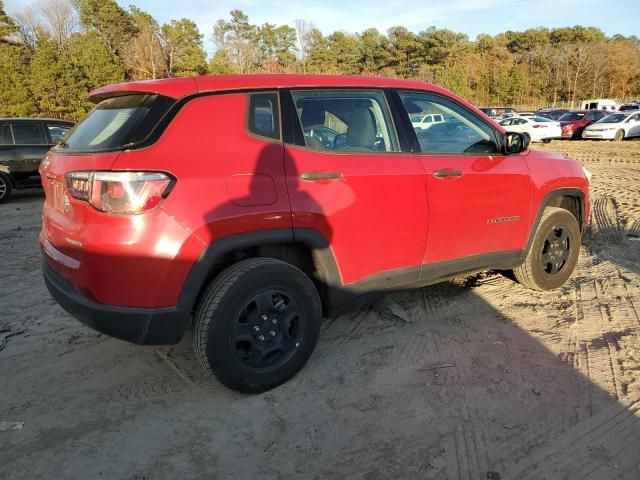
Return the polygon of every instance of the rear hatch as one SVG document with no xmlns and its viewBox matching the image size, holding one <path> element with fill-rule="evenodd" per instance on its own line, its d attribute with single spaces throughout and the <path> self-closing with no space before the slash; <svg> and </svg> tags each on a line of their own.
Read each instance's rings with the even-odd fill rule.
<svg viewBox="0 0 640 480">
<path fill-rule="evenodd" d="M 51 247 L 74 260 L 82 261 L 84 238 L 83 227 L 91 218 L 95 219 L 95 211 L 89 203 L 73 198 L 69 193 L 66 175 L 70 172 L 87 171 L 104 171 L 111 170 L 117 158 L 123 150 L 144 144 L 150 139 L 156 126 L 176 100 L 161 95 L 136 93 L 116 96 L 102 100 L 96 106 L 85 118 L 66 134 L 60 142 L 50 150 L 41 165 L 40 172 L 46 196 L 43 215 L 42 245 L 46 249 Z"/>
</svg>

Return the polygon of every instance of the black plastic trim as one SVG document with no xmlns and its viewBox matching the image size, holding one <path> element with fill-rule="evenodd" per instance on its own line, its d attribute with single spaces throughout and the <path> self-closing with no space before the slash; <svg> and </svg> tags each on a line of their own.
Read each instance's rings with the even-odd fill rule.
<svg viewBox="0 0 640 480">
<path fill-rule="evenodd" d="M 581 231 L 583 234 L 587 223 L 585 220 L 585 201 L 583 191 L 578 188 L 561 188 L 547 193 L 540 205 L 535 220 L 532 225 L 525 248 L 522 253 L 522 261 L 525 258 L 532 244 L 541 218 L 545 209 L 554 198 L 561 197 L 571 197 L 578 198 L 580 206 L 580 218 L 577 219 Z"/>
<path fill-rule="evenodd" d="M 71 282 L 60 275 L 44 262 L 42 266 L 44 280 L 48 290 L 52 296 L 62 308 L 82 323 L 97 331 L 119 339 L 138 344 L 149 344 L 153 345 L 176 344 L 181 340 L 188 324 L 190 312 L 177 307 L 157 308 L 133 308 L 101 304 L 87 299 L 76 292 Z"/>
</svg>

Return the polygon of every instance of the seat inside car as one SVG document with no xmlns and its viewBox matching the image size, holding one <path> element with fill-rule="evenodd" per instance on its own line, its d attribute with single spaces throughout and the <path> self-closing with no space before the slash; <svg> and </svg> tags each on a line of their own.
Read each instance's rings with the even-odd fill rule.
<svg viewBox="0 0 640 480">
<path fill-rule="evenodd" d="M 346 144 L 352 149 L 375 150 L 376 136 L 376 126 L 373 114 L 369 108 L 363 107 L 359 107 L 354 110 L 348 124 L 346 137 Z"/>
</svg>

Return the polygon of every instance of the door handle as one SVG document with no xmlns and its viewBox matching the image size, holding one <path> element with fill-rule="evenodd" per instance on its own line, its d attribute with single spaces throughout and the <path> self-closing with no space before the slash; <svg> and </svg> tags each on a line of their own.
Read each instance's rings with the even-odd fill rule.
<svg viewBox="0 0 640 480">
<path fill-rule="evenodd" d="M 433 174 L 436 178 L 457 177 L 461 176 L 464 174 L 460 171 L 456 170 L 438 170 L 433 173 Z"/>
<path fill-rule="evenodd" d="M 327 180 L 331 180 L 338 179 L 342 177 L 342 173 L 338 172 L 313 171 L 311 172 L 306 172 L 299 175 L 299 179 L 306 181 Z"/>
</svg>

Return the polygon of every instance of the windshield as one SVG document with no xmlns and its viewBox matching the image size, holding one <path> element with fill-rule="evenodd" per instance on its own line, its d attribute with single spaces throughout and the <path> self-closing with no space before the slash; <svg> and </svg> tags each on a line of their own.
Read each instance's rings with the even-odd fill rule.
<svg viewBox="0 0 640 480">
<path fill-rule="evenodd" d="M 149 134 L 153 128 L 174 102 L 172 99 L 157 95 L 136 94 L 115 97 L 103 100 L 79 123 L 65 135 L 58 147 L 70 151 L 95 152 L 122 148 L 144 140 Z"/>
<path fill-rule="evenodd" d="M 584 117 L 585 113 L 573 112 L 568 112 L 563 115 L 558 119 L 561 121 L 575 121 L 580 119 Z"/>
<path fill-rule="evenodd" d="M 552 122 L 554 121 L 550 119 L 545 117 L 535 116 L 530 119 L 536 122 Z"/>
<path fill-rule="evenodd" d="M 595 123 L 620 123 L 624 121 L 629 115 L 617 113 L 615 113 L 607 116 Z"/>
</svg>

